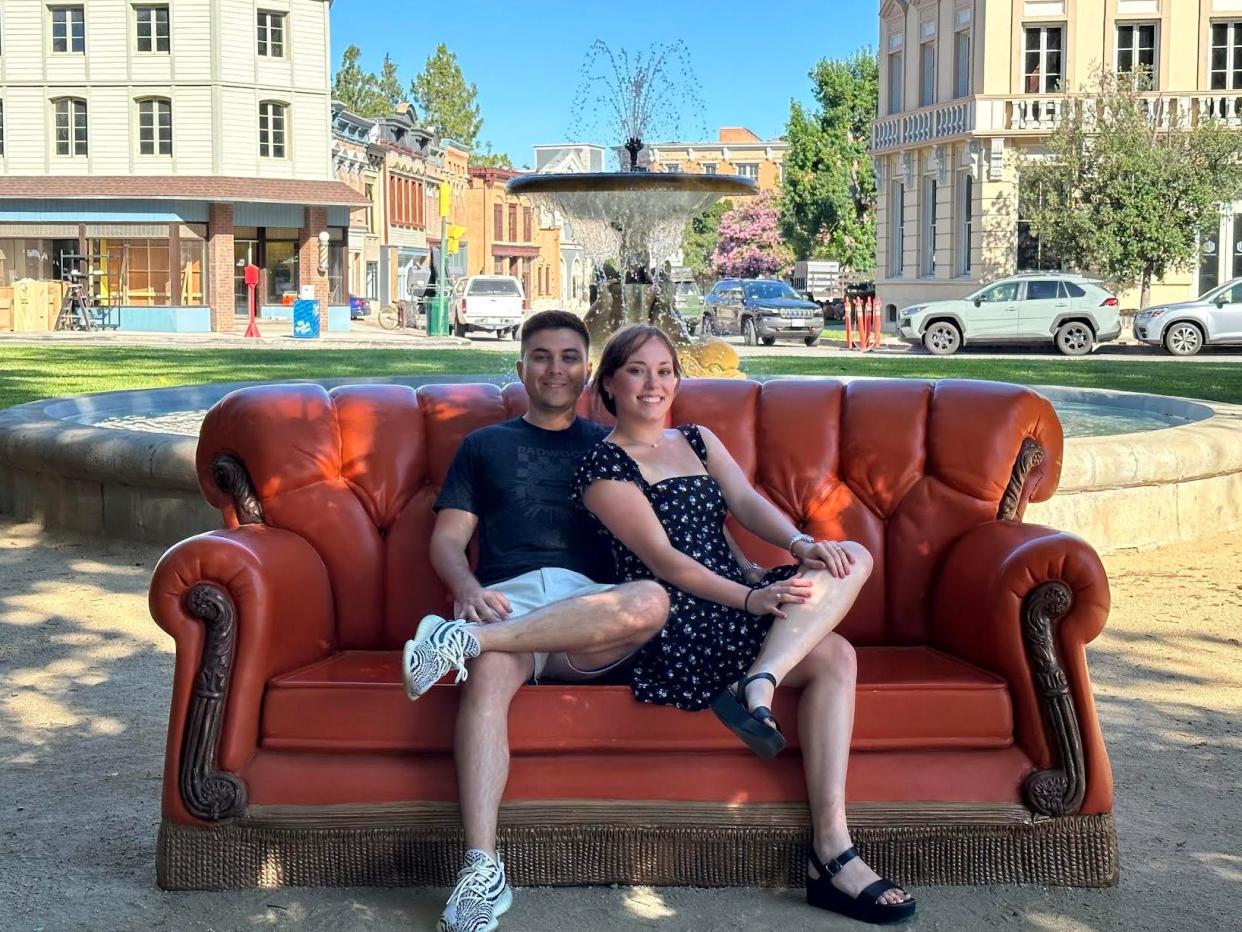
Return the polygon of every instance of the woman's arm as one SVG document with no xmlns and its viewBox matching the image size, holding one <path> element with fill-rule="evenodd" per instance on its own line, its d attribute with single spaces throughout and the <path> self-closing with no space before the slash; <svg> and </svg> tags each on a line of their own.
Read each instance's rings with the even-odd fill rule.
<svg viewBox="0 0 1242 932">
<path fill-rule="evenodd" d="M 593 481 L 583 492 L 583 502 L 604 524 L 614 536 L 637 556 L 656 577 L 696 597 L 734 608 L 747 608 L 747 597 L 752 591 L 749 587 L 717 575 L 692 558 L 674 548 L 649 503 L 639 488 L 630 481 L 602 480 Z M 805 601 L 806 595 L 794 595 L 804 587 L 809 588 L 809 581 L 791 580 L 779 586 L 786 592 L 788 602 Z M 757 595 L 750 597 L 749 609 L 756 614 L 760 601 Z M 767 610 L 773 610 L 766 597 L 762 603 Z M 785 617 L 777 608 L 774 612 L 779 617 Z"/>
<path fill-rule="evenodd" d="M 804 569 L 828 569 L 837 577 L 848 575 L 853 558 L 843 551 L 839 554 L 832 553 L 819 542 L 800 542 L 791 546 L 792 539 L 802 533 L 783 513 L 757 492 L 722 442 L 709 429 L 699 426 L 708 454 L 706 468 L 720 486 L 728 509 L 745 528 L 769 543 L 789 551 L 794 558 L 799 560 Z"/>
</svg>

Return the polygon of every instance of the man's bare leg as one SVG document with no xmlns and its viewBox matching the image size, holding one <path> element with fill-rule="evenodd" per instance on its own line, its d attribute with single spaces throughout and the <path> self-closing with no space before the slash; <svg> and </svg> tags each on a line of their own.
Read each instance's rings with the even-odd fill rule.
<svg viewBox="0 0 1242 932">
<path fill-rule="evenodd" d="M 472 675 L 461 685 L 462 693 L 457 715 L 455 737 L 455 761 L 460 805 L 467 849 L 477 848 L 495 859 L 498 809 L 509 772 L 508 710 L 513 696 L 532 674 L 533 658 L 531 653 L 508 653 L 494 652 L 480 655 L 467 665 Z"/>
<path fill-rule="evenodd" d="M 467 849 L 476 848 L 495 858 L 498 809 L 508 777 L 510 756 L 508 733 L 508 711 L 514 695 L 533 673 L 533 657 L 530 652 L 514 653 L 492 651 L 481 655 L 467 664 L 471 675 L 462 684 L 462 696 L 458 711 L 455 736 L 455 762 L 461 811 Z M 642 631 L 608 649 L 574 655 L 573 662 L 582 669 L 603 668 L 630 655 L 649 639 L 651 633 Z"/>
<path fill-rule="evenodd" d="M 643 580 L 624 584 L 607 591 L 563 600 L 509 620 L 489 623 L 470 623 L 465 629 L 478 641 L 481 653 L 566 652 L 590 665 L 601 655 L 619 646 L 644 642 L 664 625 L 669 608 L 667 594 L 658 583 Z"/>
</svg>

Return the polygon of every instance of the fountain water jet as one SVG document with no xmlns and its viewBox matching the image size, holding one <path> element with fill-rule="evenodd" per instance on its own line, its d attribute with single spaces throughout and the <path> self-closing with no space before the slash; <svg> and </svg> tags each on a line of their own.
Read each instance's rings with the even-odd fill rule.
<svg viewBox="0 0 1242 932">
<path fill-rule="evenodd" d="M 614 55 L 603 42 L 593 44 L 589 60 L 607 59 L 612 72 L 592 79 L 604 85 L 603 110 L 612 114 L 630 157 L 627 171 L 598 173 L 534 174 L 512 179 L 506 187 L 512 193 L 529 195 L 538 205 L 557 212 L 569 220 L 595 269 L 596 283 L 585 319 L 596 352 L 610 334 L 630 323 L 654 323 L 677 342 L 688 374 L 740 377 L 737 353 L 722 341 L 694 342 L 675 308 L 669 268 L 680 250 L 686 221 L 722 197 L 752 195 L 759 190 L 754 180 L 737 176 L 647 171 L 638 165 L 643 133 L 651 128 L 661 106 L 671 98 L 672 80 L 665 80 L 664 67 L 677 53 L 682 56 L 684 74 L 689 74 L 684 44 L 656 48 L 647 56 L 639 54 L 632 61 L 624 50 Z"/>
</svg>

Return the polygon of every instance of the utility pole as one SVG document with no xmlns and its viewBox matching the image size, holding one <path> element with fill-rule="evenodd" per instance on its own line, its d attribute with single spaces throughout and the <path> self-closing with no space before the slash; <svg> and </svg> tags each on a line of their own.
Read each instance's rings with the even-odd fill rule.
<svg viewBox="0 0 1242 932">
<path fill-rule="evenodd" d="M 439 187 L 440 246 L 436 293 L 433 306 L 433 314 L 429 321 L 428 336 L 447 336 L 449 332 L 448 309 L 448 295 L 446 287 L 448 238 L 447 233 L 448 219 L 451 197 L 451 190 L 447 179 L 442 179 Z"/>
</svg>

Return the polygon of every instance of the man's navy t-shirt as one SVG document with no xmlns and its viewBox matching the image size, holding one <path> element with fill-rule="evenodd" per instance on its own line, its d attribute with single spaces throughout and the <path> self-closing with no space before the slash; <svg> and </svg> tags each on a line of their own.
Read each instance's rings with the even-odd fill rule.
<svg viewBox="0 0 1242 932">
<path fill-rule="evenodd" d="M 609 432 L 604 427 L 580 417 L 564 430 L 543 430 L 520 417 L 471 432 L 460 445 L 434 507 L 436 511 L 452 507 L 478 516 L 479 558 L 475 575 L 484 587 L 541 568 L 557 567 L 576 571 L 598 582 L 610 582 L 614 575 L 611 558 L 587 511 L 571 502 L 571 482 L 582 456 Z"/>
</svg>

